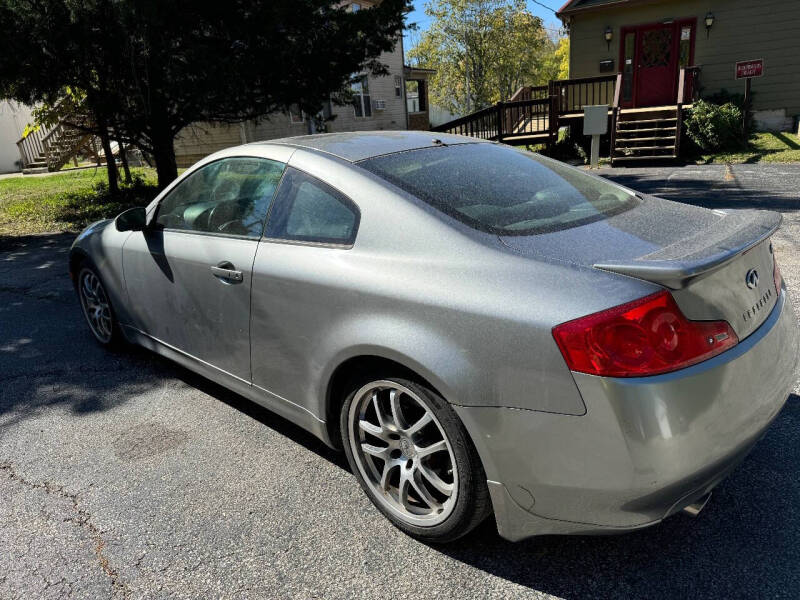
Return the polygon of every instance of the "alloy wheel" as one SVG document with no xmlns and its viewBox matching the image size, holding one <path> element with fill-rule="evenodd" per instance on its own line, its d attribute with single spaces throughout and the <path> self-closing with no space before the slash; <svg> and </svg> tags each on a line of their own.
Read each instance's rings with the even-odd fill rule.
<svg viewBox="0 0 800 600">
<path fill-rule="evenodd" d="M 82 309 L 93 334 L 102 343 L 106 344 L 111 341 L 113 333 L 113 321 L 110 303 L 105 290 L 98 276 L 90 268 L 85 268 L 80 272 L 78 286 Z"/>
<path fill-rule="evenodd" d="M 426 403 L 411 389 L 392 381 L 384 380 L 370 383 L 358 390 L 351 403 L 348 419 L 350 445 L 358 469 L 377 501 L 405 522 L 419 526 L 433 526 L 443 522 L 452 512 L 456 502 L 458 489 L 458 475 L 453 450 L 442 426 Z"/>
</svg>

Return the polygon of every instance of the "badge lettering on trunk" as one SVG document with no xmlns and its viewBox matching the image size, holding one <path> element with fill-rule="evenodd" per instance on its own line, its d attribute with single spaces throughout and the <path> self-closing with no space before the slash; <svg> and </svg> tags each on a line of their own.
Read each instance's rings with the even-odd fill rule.
<svg viewBox="0 0 800 600">
<path fill-rule="evenodd" d="M 754 305 L 743 313 L 743 319 L 746 323 L 751 320 L 766 306 L 767 306 L 772 296 L 772 290 L 768 288 L 766 292 L 762 296 Z"/>
</svg>

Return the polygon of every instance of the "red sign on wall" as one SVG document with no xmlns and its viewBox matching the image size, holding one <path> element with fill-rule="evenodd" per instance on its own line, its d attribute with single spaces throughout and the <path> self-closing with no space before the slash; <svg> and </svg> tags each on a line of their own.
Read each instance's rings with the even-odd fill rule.
<svg viewBox="0 0 800 600">
<path fill-rule="evenodd" d="M 763 76 L 763 59 L 759 59 L 755 60 L 736 62 L 736 79 L 759 77 Z"/>
</svg>

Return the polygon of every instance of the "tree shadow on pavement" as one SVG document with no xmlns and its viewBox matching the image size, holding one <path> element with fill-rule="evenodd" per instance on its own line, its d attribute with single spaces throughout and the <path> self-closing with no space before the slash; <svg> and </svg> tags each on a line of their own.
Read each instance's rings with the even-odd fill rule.
<svg viewBox="0 0 800 600">
<path fill-rule="evenodd" d="M 170 369 L 169 376 L 177 378 L 192 387 L 226 404 L 232 408 L 268 427 L 282 436 L 312 452 L 324 459 L 341 468 L 350 471 L 343 453 L 331 448 L 311 433 L 276 413 L 238 394 L 162 357 L 154 355 L 155 359 L 168 364 Z"/>
<path fill-rule="evenodd" d="M 122 403 L 133 394 L 142 393 L 156 384 L 143 367 L 148 360 L 140 355 L 130 356 L 123 353 L 109 353 L 94 343 L 86 327 L 68 274 L 67 263 L 68 250 L 74 234 L 46 234 L 0 238 L 0 427 L 0 434 L 9 426 L 37 414 L 48 407 L 65 406 L 77 414 L 106 410 Z"/>
</svg>

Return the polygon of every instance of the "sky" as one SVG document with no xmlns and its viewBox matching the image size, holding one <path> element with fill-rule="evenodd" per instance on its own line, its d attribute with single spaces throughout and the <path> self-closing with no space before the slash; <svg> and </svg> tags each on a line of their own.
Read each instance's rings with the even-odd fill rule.
<svg viewBox="0 0 800 600">
<path fill-rule="evenodd" d="M 554 11 L 558 10 L 564 2 L 564 0 L 539 0 L 539 3 L 528 0 L 527 7 L 533 14 L 542 18 L 546 27 L 551 34 L 557 32 L 561 25 L 560 20 L 555 16 Z M 430 25 L 431 18 L 425 14 L 425 5 L 428 0 L 413 0 L 414 9 L 408 16 L 407 23 L 417 23 L 420 32 L 426 29 Z M 406 51 L 410 48 L 411 44 L 408 32 L 404 33 L 404 46 Z M 542 5 L 548 6 L 553 9 L 552 11 L 545 8 Z"/>
</svg>

